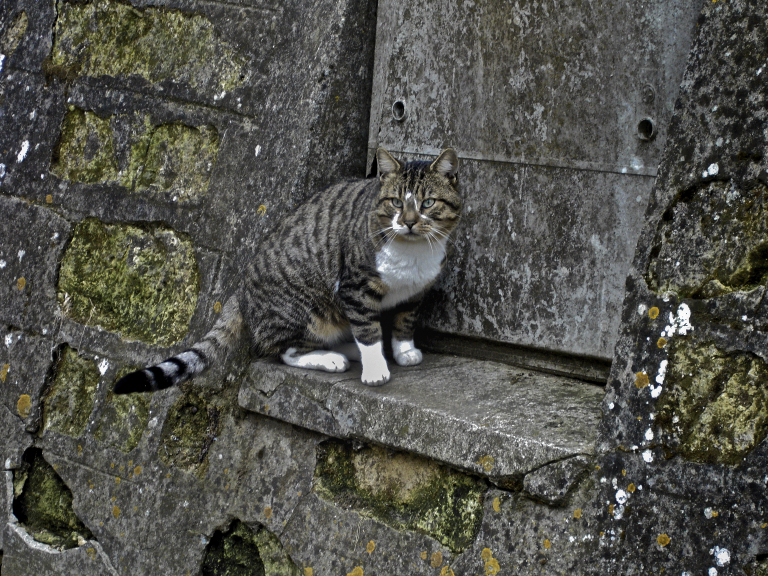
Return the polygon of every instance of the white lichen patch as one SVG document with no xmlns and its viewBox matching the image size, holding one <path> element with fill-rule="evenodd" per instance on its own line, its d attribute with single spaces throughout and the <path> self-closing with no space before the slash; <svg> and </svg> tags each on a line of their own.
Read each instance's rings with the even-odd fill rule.
<svg viewBox="0 0 768 576">
<path fill-rule="evenodd" d="M 17 156 L 17 163 L 21 163 L 26 157 L 27 154 L 29 150 L 30 145 L 29 141 L 25 140 L 22 144 L 19 152 Z"/>
<path fill-rule="evenodd" d="M 690 322 L 691 312 L 687 304 L 683 303 L 678 307 L 677 314 L 670 312 L 669 317 L 669 324 L 664 329 L 660 335 L 668 339 L 677 334 L 684 336 L 695 329 Z"/>
<path fill-rule="evenodd" d="M 102 376 L 105 374 L 109 367 L 109 363 L 107 359 L 102 359 L 100 363 L 99 361 L 98 367 L 99 371 Z"/>
<path fill-rule="evenodd" d="M 651 450 L 647 450 L 642 453 L 643 460 L 647 463 L 652 463 L 653 461 L 653 454 Z"/>
<path fill-rule="evenodd" d="M 702 174 L 703 179 L 704 178 L 708 178 L 706 177 L 717 175 L 719 171 L 719 167 L 717 163 L 713 163 L 709 165 L 709 166 Z"/>
<path fill-rule="evenodd" d="M 720 548 L 719 546 L 715 546 L 714 548 L 710 550 L 710 554 L 714 555 L 717 566 L 723 567 L 730 563 L 730 553 L 728 549 L 724 548 Z"/>
</svg>

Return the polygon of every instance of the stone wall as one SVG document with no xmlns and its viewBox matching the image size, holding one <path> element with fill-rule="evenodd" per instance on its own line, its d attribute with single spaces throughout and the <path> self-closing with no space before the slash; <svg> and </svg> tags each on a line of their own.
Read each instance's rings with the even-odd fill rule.
<svg viewBox="0 0 768 576">
<path fill-rule="evenodd" d="M 258 0 L 69 1 L 7 0 L 0 5 L 0 298 L 0 427 L 4 484 L 0 490 L 2 575 L 78 574 L 451 575 L 536 574 L 768 574 L 768 415 L 764 196 L 768 192 L 766 75 L 768 71 L 768 12 L 763 4 L 741 0 L 705 2 L 661 158 L 628 277 L 620 328 L 593 449 L 568 460 L 547 462 L 523 478 L 494 476 L 495 458 L 430 458 L 372 443 L 358 427 L 339 439 L 283 420 L 291 399 L 251 406 L 241 396 L 258 372 L 243 355 L 191 384 L 152 395 L 113 396 L 110 389 L 118 376 L 199 338 L 219 311 L 228 278 L 280 216 L 322 184 L 343 176 L 365 174 L 377 6 L 361 0 L 303 2 L 290 6 Z M 432 357 L 421 377 L 459 371 L 483 394 L 467 360 Z M 329 384 L 313 387 L 299 380 L 302 402 L 314 401 L 322 417 Z M 429 443 L 430 429 L 415 418 L 387 426 Z M 334 388 L 334 426 L 344 426 L 344 386 Z M 399 402 L 384 387 L 382 405 Z"/>
</svg>

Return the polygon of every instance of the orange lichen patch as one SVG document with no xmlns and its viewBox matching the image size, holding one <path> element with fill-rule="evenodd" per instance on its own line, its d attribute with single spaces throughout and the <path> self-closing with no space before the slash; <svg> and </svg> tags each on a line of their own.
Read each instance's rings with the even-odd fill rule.
<svg viewBox="0 0 768 576">
<path fill-rule="evenodd" d="M 716 517 L 720 514 L 718 512 L 713 510 L 711 513 L 712 517 Z"/>
<path fill-rule="evenodd" d="M 10 364 L 4 364 L 0 369 L 0 382 L 5 383 L 8 373 L 10 369 Z"/>
<path fill-rule="evenodd" d="M 347 576 L 364 576 L 363 568 L 358 566 L 353 569 L 351 573 L 347 573 Z"/>
<path fill-rule="evenodd" d="M 26 394 L 21 394 L 17 402 L 17 412 L 21 418 L 26 418 L 29 416 L 32 405 L 30 396 Z"/>
<path fill-rule="evenodd" d="M 420 556 L 422 560 L 427 560 L 428 556 L 428 552 L 426 551 L 422 551 Z"/>
<path fill-rule="evenodd" d="M 614 504 L 610 504 L 608 507 L 608 510 L 609 514 L 613 515 L 614 511 Z"/>
<path fill-rule="evenodd" d="M 444 566 L 440 572 L 440 576 L 455 576 L 455 574 L 451 568 L 447 566 Z"/>
<path fill-rule="evenodd" d="M 664 547 L 668 545 L 671 541 L 670 537 L 665 533 L 660 535 L 657 538 L 657 542 L 660 546 Z"/>
<path fill-rule="evenodd" d="M 484 548 L 481 552 L 481 558 L 485 564 L 485 572 L 486 576 L 494 576 L 499 573 L 500 567 L 498 562 L 493 556 L 492 551 L 488 548 Z"/>
<path fill-rule="evenodd" d="M 23 291 L 26 285 L 26 281 L 24 277 L 20 277 L 17 281 L 17 286 L 18 290 Z"/>
<path fill-rule="evenodd" d="M 314 573 L 313 568 L 309 567 L 305 567 L 304 570 L 304 576 L 314 576 Z"/>
<path fill-rule="evenodd" d="M 267 209 L 265 205 L 260 205 L 257 210 L 257 215 L 262 216 L 266 213 Z"/>
<path fill-rule="evenodd" d="M 626 469 L 622 469 L 621 474 L 623 475 L 621 476 L 626 476 Z"/>
<path fill-rule="evenodd" d="M 120 484 L 121 480 L 121 478 L 119 477 L 115 477 L 115 482 L 116 484 Z"/>
<path fill-rule="evenodd" d="M 139 475 L 142 471 L 142 467 L 139 465 L 138 465 L 134 468 L 133 472 L 134 476 Z"/>
<path fill-rule="evenodd" d="M 649 378 L 647 373 L 643 372 L 639 372 L 635 374 L 636 378 L 635 382 L 635 386 L 639 389 L 646 388 L 649 384 Z"/>
<path fill-rule="evenodd" d="M 86 551 L 87 554 L 91 560 L 95 560 L 96 558 L 96 552 L 94 548 L 88 548 Z"/>
<path fill-rule="evenodd" d="M 115 519 L 119 518 L 121 511 L 119 507 L 115 505 L 114 507 L 113 505 L 112 513 Z"/>
<path fill-rule="evenodd" d="M 215 313 L 220 313 L 222 308 L 222 305 L 220 301 L 218 301 L 214 304 L 213 308 Z"/>
<path fill-rule="evenodd" d="M 433 568 L 437 568 L 441 566 L 443 562 L 443 559 L 442 554 L 440 551 L 436 551 L 431 555 L 431 559 L 430 561 L 431 565 Z"/>
<path fill-rule="evenodd" d="M 654 306 L 650 308 L 648 312 L 649 318 L 653 320 L 657 318 L 659 314 L 659 308 Z"/>
<path fill-rule="evenodd" d="M 366 551 L 370 554 L 375 550 L 375 544 L 373 540 L 370 540 L 366 547 Z"/>
<path fill-rule="evenodd" d="M 636 489 L 636 485 L 635 487 L 634 483 L 630 483 L 628 487 L 627 486 L 627 491 L 631 493 L 634 493 Z"/>
<path fill-rule="evenodd" d="M 761 526 L 761 528 L 766 529 L 764 528 L 768 527 L 768 523 L 763 523 Z"/>
<path fill-rule="evenodd" d="M 549 539 L 545 539 L 543 543 L 544 548 L 548 550 L 551 548 L 551 542 Z"/>
<path fill-rule="evenodd" d="M 495 459 L 491 456 L 487 455 L 478 459 L 477 464 L 481 466 L 486 472 L 490 472 L 493 468 L 495 463 Z"/>
<path fill-rule="evenodd" d="M 270 519 L 272 516 L 273 512 L 271 507 L 266 507 L 264 510 L 264 514 L 265 518 Z"/>
<path fill-rule="evenodd" d="M 666 338 L 662 337 L 660 337 L 657 342 L 657 347 L 659 348 L 663 348 L 667 343 L 667 342 Z"/>
<path fill-rule="evenodd" d="M 582 515 L 582 509 L 580 508 L 575 510 L 574 509 L 573 517 L 576 519 L 580 519 Z"/>
<path fill-rule="evenodd" d="M 52 204 L 53 202 L 53 197 L 51 194 L 47 194 L 45 198 L 45 202 L 48 204 Z"/>
<path fill-rule="evenodd" d="M 499 512 L 500 510 L 500 499 L 499 497 L 495 497 L 492 504 L 494 512 Z"/>
</svg>

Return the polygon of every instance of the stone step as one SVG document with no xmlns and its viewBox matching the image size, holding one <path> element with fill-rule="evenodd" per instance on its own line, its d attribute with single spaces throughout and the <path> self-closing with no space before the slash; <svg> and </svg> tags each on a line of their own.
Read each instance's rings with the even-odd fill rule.
<svg viewBox="0 0 768 576">
<path fill-rule="evenodd" d="M 391 363 L 392 380 L 383 387 L 367 387 L 360 382 L 360 366 L 357 362 L 345 373 L 335 374 L 291 368 L 276 361 L 260 361 L 253 363 L 239 393 L 239 404 L 243 408 L 338 438 L 351 438 L 421 455 L 485 477 L 501 487 L 524 488 L 547 501 L 554 501 L 583 470 L 594 453 L 597 424 L 601 416 L 600 403 L 604 394 L 603 387 L 566 377 L 551 375 L 500 363 L 446 355 L 426 354 L 423 363 L 416 367 L 402 368 Z"/>
</svg>

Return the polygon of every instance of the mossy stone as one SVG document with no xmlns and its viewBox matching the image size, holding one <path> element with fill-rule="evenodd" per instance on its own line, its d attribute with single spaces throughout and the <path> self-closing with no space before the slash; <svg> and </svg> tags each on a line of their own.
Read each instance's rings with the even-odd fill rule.
<svg viewBox="0 0 768 576">
<path fill-rule="evenodd" d="M 60 178 L 89 184 L 114 182 L 118 181 L 118 169 L 115 157 L 114 141 L 109 118 L 102 119 L 93 112 L 71 107 L 67 113 L 62 124 L 60 138 L 55 150 L 51 168 L 52 173 Z"/>
<path fill-rule="evenodd" d="M 126 453 L 136 448 L 149 421 L 150 399 L 147 394 L 138 394 L 120 395 L 110 394 L 106 401 L 102 411 L 99 427 L 94 433 L 95 439 L 104 445 L 121 450 Z M 123 370 L 117 375 L 117 379 L 138 368 L 132 367 Z"/>
<path fill-rule="evenodd" d="M 211 174 L 216 161 L 219 144 L 217 130 L 211 126 L 192 127 L 179 123 L 161 124 L 147 135 L 147 145 L 142 157 L 138 149 L 132 150 L 131 164 L 136 164 L 140 162 L 141 166 L 135 187 L 139 191 L 156 191 L 171 195 L 178 201 L 182 201 L 197 197 L 207 192 Z"/>
<path fill-rule="evenodd" d="M 153 7 L 138 9 L 126 3 L 110 0 L 95 0 L 91 2 L 57 2 L 57 17 L 51 59 L 54 66 L 78 70 L 81 75 L 94 76 L 139 76 L 154 84 L 164 81 L 183 82 L 195 88 L 205 88 L 211 91 L 229 91 L 242 84 L 247 73 L 247 60 L 223 40 L 210 21 L 202 15 L 185 13 L 177 10 Z"/>
<path fill-rule="evenodd" d="M 756 355 L 748 353 L 727 353 L 710 342 L 700 342 L 690 338 L 672 343 L 663 393 L 658 400 L 657 423 L 671 436 L 678 452 L 691 461 L 737 465 L 758 444 L 768 435 L 768 366 Z"/>
<path fill-rule="evenodd" d="M 24 454 L 22 467 L 14 472 L 14 494 L 13 511 L 17 518 L 37 541 L 62 549 L 73 548 L 83 541 L 93 538 L 92 533 L 75 514 L 73 507 L 73 495 L 53 468 L 45 460 L 40 449 L 31 448 Z"/>
<path fill-rule="evenodd" d="M 94 218 L 88 218 L 75 225 L 73 237 L 63 256 L 58 283 L 58 298 L 64 313 L 82 324 L 101 327 L 112 332 L 118 332 L 126 339 L 143 341 L 151 344 L 170 345 L 179 341 L 187 332 L 197 301 L 200 279 L 194 251 L 190 241 L 164 225 L 105 224 Z"/>
<path fill-rule="evenodd" d="M 196 470 L 198 474 L 203 474 L 207 468 L 208 460 L 208 452 L 220 428 L 221 413 L 220 409 L 211 397 L 212 393 L 208 390 L 193 390 L 189 389 L 177 399 L 169 411 L 162 430 L 159 454 L 161 459 L 166 465 L 188 470 Z"/>
<path fill-rule="evenodd" d="M 66 345 L 60 352 L 55 366 L 52 380 L 48 389 L 43 398 L 43 424 L 45 430 L 50 430 L 78 438 L 85 432 L 89 417 L 93 409 L 96 390 L 99 382 L 100 374 L 94 361 L 79 355 L 75 350 Z"/>
<path fill-rule="evenodd" d="M 261 527 L 254 531 L 239 520 L 235 520 L 226 532 L 216 531 L 206 549 L 202 565 L 202 576 L 300 576 L 301 572 L 285 551 L 277 537 L 265 528 Z"/>
<path fill-rule="evenodd" d="M 351 507 L 370 515 L 395 528 L 418 531 L 435 539 L 455 553 L 459 553 L 474 542 L 482 520 L 482 507 L 483 495 L 487 488 L 484 482 L 462 473 L 445 468 L 425 459 L 406 454 L 390 452 L 382 448 L 372 447 L 356 450 L 346 443 L 338 441 L 327 441 L 319 447 L 315 473 L 317 490 L 320 495 L 345 507 Z"/>
</svg>

